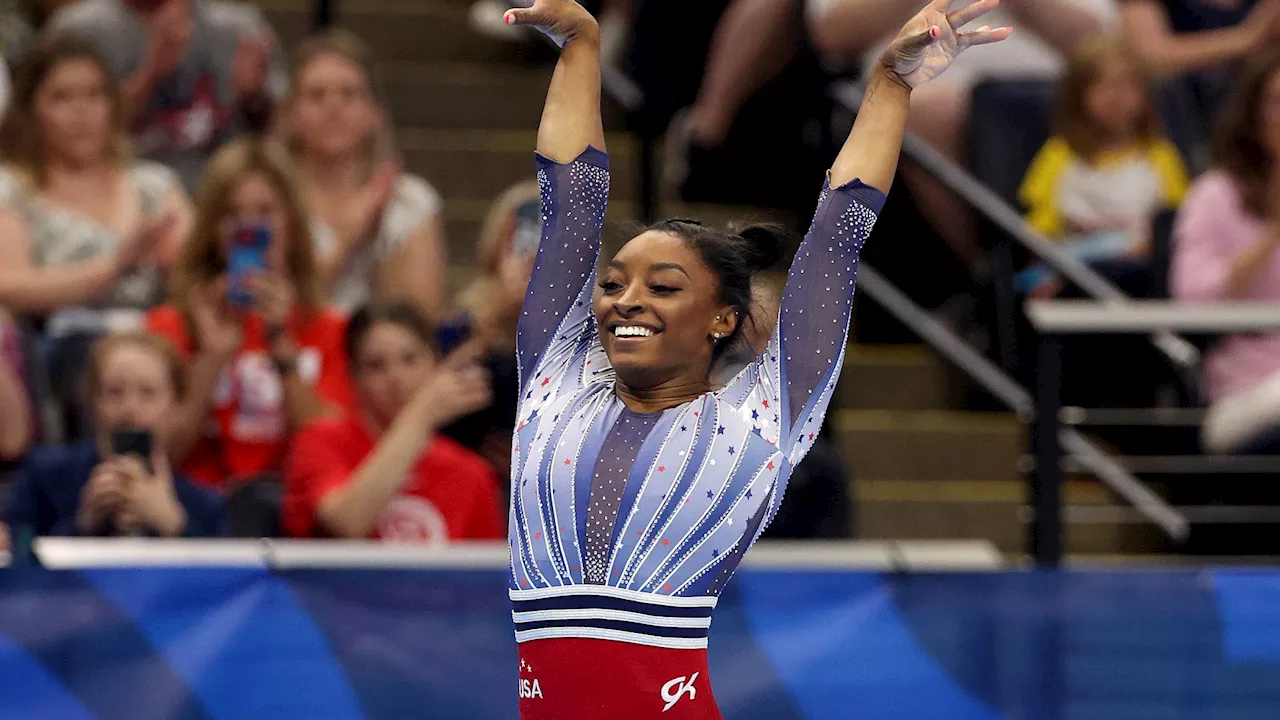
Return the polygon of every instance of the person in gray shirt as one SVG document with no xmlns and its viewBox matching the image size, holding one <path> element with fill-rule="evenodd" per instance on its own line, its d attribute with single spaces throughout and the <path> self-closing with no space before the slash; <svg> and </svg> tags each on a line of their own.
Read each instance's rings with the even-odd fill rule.
<svg viewBox="0 0 1280 720">
<path fill-rule="evenodd" d="M 249 127 L 265 128 L 275 104 L 287 91 L 287 71 L 275 34 L 260 11 L 251 5 L 225 0 L 83 0 L 60 10 L 49 22 L 52 30 L 81 36 L 97 45 L 108 59 L 125 93 L 125 107 L 136 153 L 173 168 L 191 191 L 210 155 L 221 143 Z"/>
</svg>

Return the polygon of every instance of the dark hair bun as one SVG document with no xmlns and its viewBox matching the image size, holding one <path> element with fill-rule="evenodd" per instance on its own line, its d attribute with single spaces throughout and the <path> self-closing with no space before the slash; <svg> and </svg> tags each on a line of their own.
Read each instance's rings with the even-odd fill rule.
<svg viewBox="0 0 1280 720">
<path fill-rule="evenodd" d="M 782 260 L 785 250 L 791 239 L 791 233 L 779 224 L 757 224 L 736 229 L 736 235 L 744 241 L 746 259 L 754 273 L 771 269 Z"/>
</svg>

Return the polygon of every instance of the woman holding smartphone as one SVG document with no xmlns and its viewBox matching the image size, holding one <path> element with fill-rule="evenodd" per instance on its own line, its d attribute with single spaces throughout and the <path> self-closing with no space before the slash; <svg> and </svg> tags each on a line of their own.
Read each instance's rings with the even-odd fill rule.
<svg viewBox="0 0 1280 720">
<path fill-rule="evenodd" d="M 195 227 L 174 272 L 171 304 L 153 311 L 147 320 L 151 329 L 170 340 L 188 365 L 189 394 L 174 416 L 168 446 L 171 457 L 199 481 L 216 487 L 281 470 L 291 434 L 311 419 L 352 406 L 352 397 L 342 343 L 344 319 L 322 302 L 313 254 L 309 222 L 286 149 L 267 139 L 242 139 L 224 146 L 209 163 L 198 202 Z"/>
<path fill-rule="evenodd" d="M 197 486 L 189 476 L 173 471 L 163 445 L 170 431 L 169 419 L 183 400 L 186 378 L 181 361 L 165 340 L 142 333 L 126 333 L 104 337 L 92 349 L 86 376 L 87 394 L 92 405 L 97 435 L 91 440 L 68 446 L 47 446 L 34 449 L 25 460 L 6 505 L 4 519 L 15 534 L 67 536 L 147 535 L 163 537 L 213 537 L 227 534 L 221 497 Z"/>
</svg>

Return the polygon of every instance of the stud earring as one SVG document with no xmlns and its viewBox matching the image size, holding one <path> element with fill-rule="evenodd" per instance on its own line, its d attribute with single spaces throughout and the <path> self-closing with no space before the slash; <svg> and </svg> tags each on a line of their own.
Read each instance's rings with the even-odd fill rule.
<svg viewBox="0 0 1280 720">
<path fill-rule="evenodd" d="M 723 335 L 721 333 L 717 332 L 712 334 L 712 337 L 717 340 L 722 339 Z"/>
</svg>

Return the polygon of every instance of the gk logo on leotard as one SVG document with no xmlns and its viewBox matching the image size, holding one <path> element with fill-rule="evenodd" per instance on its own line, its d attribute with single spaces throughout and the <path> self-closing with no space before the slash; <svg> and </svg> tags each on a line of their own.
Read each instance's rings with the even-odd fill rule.
<svg viewBox="0 0 1280 720">
<path fill-rule="evenodd" d="M 662 712 L 668 711 L 687 693 L 691 701 L 696 699 L 696 689 L 694 684 L 700 673 L 696 672 L 687 678 L 683 676 L 668 681 L 662 688 L 661 694 L 663 700 L 667 702 Z"/>
</svg>

